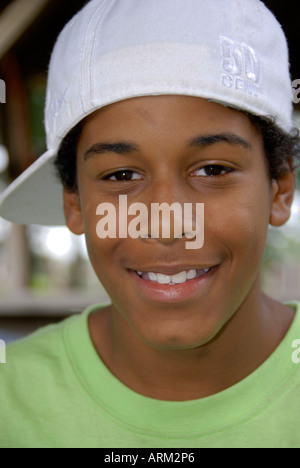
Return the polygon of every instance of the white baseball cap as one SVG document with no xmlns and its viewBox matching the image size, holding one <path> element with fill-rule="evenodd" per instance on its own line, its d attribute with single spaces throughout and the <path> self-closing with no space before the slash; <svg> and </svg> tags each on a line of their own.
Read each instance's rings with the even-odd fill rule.
<svg viewBox="0 0 300 468">
<path fill-rule="evenodd" d="M 63 188 L 54 168 L 54 162 L 63 139 L 74 126 L 87 116 L 102 107 L 124 99 L 150 95 L 185 95 L 205 98 L 261 116 L 271 116 L 275 118 L 279 127 L 288 133 L 292 127 L 292 88 L 289 70 L 289 62 L 286 38 L 278 21 L 260 0 L 91 0 L 65 27 L 57 40 L 50 63 L 45 114 L 45 122 L 48 151 L 7 188 L 0 199 L 0 215 L 8 220 L 21 224 L 65 225 L 63 209 Z"/>
</svg>

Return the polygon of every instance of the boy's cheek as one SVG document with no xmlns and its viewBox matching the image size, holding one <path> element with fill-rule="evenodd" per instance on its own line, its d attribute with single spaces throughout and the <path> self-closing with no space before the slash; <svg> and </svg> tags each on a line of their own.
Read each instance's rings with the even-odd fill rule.
<svg viewBox="0 0 300 468">
<path fill-rule="evenodd" d="M 207 215 L 205 219 L 205 238 L 203 252 L 207 251 L 216 253 L 217 258 L 226 259 L 231 263 L 238 265 L 244 264 L 251 268 L 260 263 L 265 247 L 267 235 L 269 210 L 264 207 L 263 210 L 258 203 L 250 200 L 243 201 L 239 204 L 230 206 L 220 215 L 215 211 L 207 211 Z"/>
</svg>

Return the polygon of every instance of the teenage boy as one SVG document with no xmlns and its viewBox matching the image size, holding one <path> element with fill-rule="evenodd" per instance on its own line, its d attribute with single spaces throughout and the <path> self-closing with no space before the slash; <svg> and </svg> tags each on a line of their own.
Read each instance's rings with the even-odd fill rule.
<svg viewBox="0 0 300 468">
<path fill-rule="evenodd" d="M 1 366 L 0 445 L 12 447 L 300 447 L 299 367 L 292 361 L 293 343 L 300 338 L 300 312 L 298 303 L 282 304 L 261 293 L 260 269 L 269 224 L 280 226 L 289 218 L 294 188 L 293 158 L 298 154 L 298 137 L 292 130 L 291 88 L 286 40 L 276 19 L 259 0 L 103 0 L 93 0 L 65 27 L 55 47 L 50 66 L 46 108 L 47 152 L 2 196 L 1 215 L 19 223 L 66 224 L 74 234 L 85 234 L 91 264 L 111 298 L 111 305 L 97 305 L 57 325 L 47 327 L 7 348 L 7 365 Z M 183 227 L 181 235 L 144 232 L 139 236 L 122 235 L 102 237 L 97 228 L 105 207 L 113 206 L 117 214 L 123 196 L 132 209 L 127 218 L 128 228 L 137 202 L 150 210 L 154 203 L 204 205 L 204 245 L 198 249 L 186 248 L 192 234 Z"/>
</svg>

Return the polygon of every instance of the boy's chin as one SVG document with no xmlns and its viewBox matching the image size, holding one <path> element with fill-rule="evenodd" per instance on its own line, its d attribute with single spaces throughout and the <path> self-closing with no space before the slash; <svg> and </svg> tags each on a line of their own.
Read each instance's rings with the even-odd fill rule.
<svg viewBox="0 0 300 468">
<path fill-rule="evenodd" d="M 152 332 L 148 328 L 146 332 L 142 333 L 136 332 L 139 338 L 147 345 L 157 350 L 172 351 L 180 351 L 197 349 L 208 344 L 213 341 L 220 332 L 221 334 L 220 327 L 210 327 L 206 329 L 200 326 L 194 327 L 194 330 L 187 331 L 183 331 L 181 326 L 177 329 L 163 331 L 161 328 L 158 334 L 157 329 Z M 195 333 L 195 327 L 198 331 Z"/>
</svg>

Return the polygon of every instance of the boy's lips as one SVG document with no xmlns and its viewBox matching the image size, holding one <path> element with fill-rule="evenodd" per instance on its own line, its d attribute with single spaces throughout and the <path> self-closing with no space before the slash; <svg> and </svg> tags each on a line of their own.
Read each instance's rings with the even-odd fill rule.
<svg viewBox="0 0 300 468">
<path fill-rule="evenodd" d="M 183 266 L 173 266 L 167 265 L 165 266 L 154 266 L 143 268 L 139 270 L 131 269 L 129 271 L 139 290 L 151 299 L 161 302 L 181 302 L 190 299 L 199 292 L 214 274 L 219 265 L 209 266 L 207 265 L 199 267 Z"/>
</svg>

